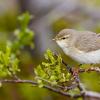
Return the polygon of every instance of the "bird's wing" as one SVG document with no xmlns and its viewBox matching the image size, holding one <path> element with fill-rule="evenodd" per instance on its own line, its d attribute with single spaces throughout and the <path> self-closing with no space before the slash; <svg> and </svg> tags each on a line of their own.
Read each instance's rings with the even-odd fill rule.
<svg viewBox="0 0 100 100">
<path fill-rule="evenodd" d="M 97 34 L 92 32 L 88 32 L 84 33 L 85 32 L 82 33 L 81 31 L 80 35 L 75 43 L 75 48 L 81 51 L 86 52 L 90 52 L 95 51 L 100 49 L 100 34 Z"/>
</svg>

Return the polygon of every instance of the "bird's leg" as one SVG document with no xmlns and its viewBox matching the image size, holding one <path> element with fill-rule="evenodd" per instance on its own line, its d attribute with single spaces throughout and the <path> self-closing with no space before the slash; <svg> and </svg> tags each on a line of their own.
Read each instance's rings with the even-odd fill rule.
<svg viewBox="0 0 100 100">
<path fill-rule="evenodd" d="M 75 80 L 78 75 L 79 77 L 80 66 L 81 68 L 82 64 L 79 64 L 79 65 L 71 68 L 71 72 L 74 77 Z"/>
<path fill-rule="evenodd" d="M 80 69 L 76 67 L 72 67 L 71 70 L 72 74 L 74 77 L 78 76 L 79 70 Z"/>
<path fill-rule="evenodd" d="M 79 69 L 80 71 L 84 70 L 84 72 L 88 72 L 94 70 L 98 64 L 87 64 L 90 65 L 86 67 L 88 68 L 83 68 L 85 69 L 81 68 Z M 82 65 L 81 63 L 80 65 Z"/>
<path fill-rule="evenodd" d="M 91 67 L 92 65 L 93 67 L 93 64 L 89 64 L 89 67 L 84 69 L 86 73 Z M 79 69 L 80 67 L 79 71 L 80 70 L 82 69 L 80 68 L 82 65 L 83 64 L 79 64 Z"/>
</svg>

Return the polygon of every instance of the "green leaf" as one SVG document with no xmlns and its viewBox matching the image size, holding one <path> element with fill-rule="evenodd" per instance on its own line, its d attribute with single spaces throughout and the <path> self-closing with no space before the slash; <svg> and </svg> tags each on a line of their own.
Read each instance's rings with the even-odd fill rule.
<svg viewBox="0 0 100 100">
<path fill-rule="evenodd" d="M 40 79 L 36 78 L 37 81 L 41 79 L 42 80 L 42 84 L 48 84 L 49 81 L 49 84 L 54 85 L 60 84 L 66 82 L 70 80 L 70 76 L 71 76 L 64 66 L 63 67 L 61 55 L 59 55 L 55 56 L 52 51 L 48 49 L 44 55 L 45 57 L 45 61 L 40 65 L 35 68 L 35 73 L 36 77 L 41 77 L 39 78 Z"/>
<path fill-rule="evenodd" d="M 12 49 L 14 52 L 18 51 L 24 47 L 25 46 L 30 46 L 33 50 L 34 46 L 33 40 L 34 36 L 34 32 L 30 29 L 28 27 L 29 22 L 32 17 L 28 12 L 27 12 L 23 14 L 18 17 L 19 22 L 20 24 L 19 25 L 20 27 L 19 28 L 15 30 L 14 35 L 15 33 L 15 38 L 12 44 Z"/>
<path fill-rule="evenodd" d="M 2 87 L 2 83 L 0 81 L 0 87 Z"/>
<path fill-rule="evenodd" d="M 12 73 L 15 73 L 19 71 L 18 65 L 19 65 L 19 60 L 16 58 L 16 56 L 11 52 L 11 48 L 7 45 L 6 50 L 5 51 L 0 51 L 0 75 L 1 77 L 4 77 L 8 75 L 12 75 Z M 13 72 L 11 73 L 11 72 Z"/>
<path fill-rule="evenodd" d="M 38 85 L 41 89 L 43 87 L 43 83 L 42 80 L 38 80 L 37 83 L 38 81 Z"/>
<path fill-rule="evenodd" d="M 30 16 L 29 12 L 27 12 L 18 17 L 19 22 L 21 26 L 22 31 L 23 30 L 26 29 L 28 24 L 29 24 L 29 22 L 32 17 L 33 16 Z"/>
</svg>

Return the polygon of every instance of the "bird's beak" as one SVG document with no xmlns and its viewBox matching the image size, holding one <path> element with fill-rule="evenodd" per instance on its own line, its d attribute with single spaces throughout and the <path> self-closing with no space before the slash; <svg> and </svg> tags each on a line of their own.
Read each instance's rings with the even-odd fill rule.
<svg viewBox="0 0 100 100">
<path fill-rule="evenodd" d="M 51 40 L 55 41 L 57 39 L 54 38 Z"/>
</svg>

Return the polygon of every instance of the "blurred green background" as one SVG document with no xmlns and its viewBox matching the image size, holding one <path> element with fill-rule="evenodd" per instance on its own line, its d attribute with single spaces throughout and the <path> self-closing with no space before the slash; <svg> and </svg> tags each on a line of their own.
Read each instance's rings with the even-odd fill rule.
<svg viewBox="0 0 100 100">
<path fill-rule="evenodd" d="M 100 0 L 0 0 L 0 49 L 2 49 L 4 45 L 8 38 L 12 36 L 15 29 L 18 28 L 17 16 L 27 11 L 32 15 L 33 15 L 33 18 L 30 23 L 29 26 L 34 32 L 35 33 L 35 37 L 34 41 L 35 47 L 33 50 L 27 47 L 23 50 L 20 52 L 22 52 L 20 57 L 21 63 L 20 65 L 21 71 L 18 75 L 23 78 L 26 79 L 32 79 L 33 72 L 33 68 L 37 66 L 42 61 L 44 52 L 45 52 L 48 47 L 52 50 L 62 54 L 63 59 L 72 66 L 75 66 L 75 62 L 70 59 L 70 58 L 65 56 L 61 49 L 52 41 L 52 38 L 62 29 L 66 28 L 70 28 L 80 30 L 88 30 L 93 31 L 99 33 L 100 31 Z M 63 96 L 53 92 L 43 89 L 31 86 L 32 85 L 22 84 L 4 84 L 3 87 L 0 87 L 0 100 L 63 100 L 61 99 L 66 100 L 66 97 Z M 100 92 L 100 74 L 93 72 L 91 73 L 85 73 L 80 75 L 82 83 L 83 83 L 85 88 L 89 90 Z M 85 65 L 82 67 L 86 67 Z"/>
</svg>

